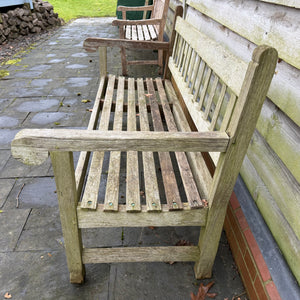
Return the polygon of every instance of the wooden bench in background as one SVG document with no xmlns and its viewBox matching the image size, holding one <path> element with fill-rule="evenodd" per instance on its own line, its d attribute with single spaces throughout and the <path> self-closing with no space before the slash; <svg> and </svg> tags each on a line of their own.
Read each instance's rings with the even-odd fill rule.
<svg viewBox="0 0 300 300">
<path fill-rule="evenodd" d="M 168 261 L 195 261 L 195 277 L 200 278 L 210 277 L 220 238 L 228 202 L 250 141 L 275 69 L 277 54 L 275 49 L 265 46 L 256 48 L 248 65 L 194 28 L 181 18 L 177 18 L 174 47 L 167 66 L 166 78 L 129 78 L 106 75 L 106 46 L 158 48 L 169 52 L 169 44 L 164 42 L 144 42 L 89 38 L 83 44 L 88 51 L 100 50 L 103 60 L 99 87 L 89 125 L 87 130 L 55 129 L 25 129 L 19 132 L 12 143 L 12 152 L 14 157 L 28 164 L 41 164 L 50 154 L 54 171 L 67 259 L 71 282 L 80 284 L 84 279 L 84 264 L 92 263 Z M 82 244 L 81 229 L 107 227 L 141 227 L 146 226 L 201 226 L 199 244 L 194 246 L 86 248 Z M 217 166 L 213 176 L 210 172 L 202 153 L 209 153 Z M 100 176 L 108 170 L 105 192 L 99 196 Z M 74 172 L 73 151 L 82 151 Z M 109 166 L 103 167 L 103 161 L 109 161 Z"/>
<path fill-rule="evenodd" d="M 122 16 L 123 20 L 114 20 L 112 24 L 115 26 L 119 26 L 119 34 L 121 39 L 125 39 L 137 41 L 163 41 L 164 29 L 167 17 L 168 10 L 169 6 L 169 0 L 154 0 L 153 5 L 147 5 L 143 6 L 135 7 L 118 6 L 117 10 L 122 12 Z M 158 51 L 158 60 L 140 60 L 128 61 L 126 57 L 125 47 L 121 47 L 121 51 L 122 71 L 123 75 L 127 75 L 127 65 L 133 65 L 150 64 L 159 65 L 160 69 L 160 73 L 162 73 L 163 63 L 163 54 L 162 49 Z M 136 20 L 126 20 L 126 12 L 130 11 L 141 11 L 146 12 L 150 11 L 151 15 L 150 19 Z M 181 14 L 182 17 L 182 11 Z"/>
</svg>

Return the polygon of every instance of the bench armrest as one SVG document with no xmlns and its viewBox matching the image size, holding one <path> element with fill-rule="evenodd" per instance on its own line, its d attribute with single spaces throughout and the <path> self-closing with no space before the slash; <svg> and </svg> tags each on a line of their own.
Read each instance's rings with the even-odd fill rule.
<svg viewBox="0 0 300 300">
<path fill-rule="evenodd" d="M 84 40 L 83 47 L 87 52 L 95 52 L 100 47 L 121 47 L 137 49 L 163 50 L 168 51 L 171 45 L 167 42 L 149 41 L 139 41 L 120 39 L 99 38 L 95 37 L 90 37 Z"/>
<path fill-rule="evenodd" d="M 87 130 L 57 129 L 25 129 L 17 133 L 11 145 L 12 156 L 26 164 L 38 165 L 42 163 L 47 159 L 50 152 L 91 151 L 137 151 L 170 152 L 222 152 L 226 151 L 229 141 L 228 135 L 224 132 L 149 132 L 109 131 Z"/>
<path fill-rule="evenodd" d="M 161 24 L 163 20 L 161 19 L 144 19 L 140 20 L 114 20 L 112 23 L 113 26 L 118 26 L 135 25 L 161 25 Z"/>
</svg>

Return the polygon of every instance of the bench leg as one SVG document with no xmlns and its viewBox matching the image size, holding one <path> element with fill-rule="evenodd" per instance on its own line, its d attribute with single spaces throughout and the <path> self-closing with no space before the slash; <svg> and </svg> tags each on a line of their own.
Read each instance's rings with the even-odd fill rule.
<svg viewBox="0 0 300 300">
<path fill-rule="evenodd" d="M 210 278 L 212 275 L 212 270 L 217 252 L 225 218 L 227 205 L 225 205 L 225 209 L 213 210 L 208 214 L 208 218 L 207 223 L 205 227 L 201 227 L 200 233 L 199 244 L 200 253 L 199 260 L 195 263 L 194 270 L 196 279 L 206 278 Z"/>
<path fill-rule="evenodd" d="M 122 74 L 123 76 L 127 76 L 127 64 L 126 55 L 125 48 L 123 47 L 121 47 L 121 56 L 122 70 Z"/>
<path fill-rule="evenodd" d="M 76 187 L 74 171 L 73 155 L 72 152 L 51 152 L 51 158 L 55 177 L 61 222 L 65 246 L 68 267 L 70 274 L 70 283 L 82 283 L 84 280 L 84 266 L 82 262 L 82 246 L 81 233 L 78 227 L 77 214 L 77 204 Z"/>
</svg>

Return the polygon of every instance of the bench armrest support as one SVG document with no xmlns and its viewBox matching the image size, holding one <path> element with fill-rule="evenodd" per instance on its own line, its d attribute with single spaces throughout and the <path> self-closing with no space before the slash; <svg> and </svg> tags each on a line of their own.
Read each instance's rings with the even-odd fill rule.
<svg viewBox="0 0 300 300">
<path fill-rule="evenodd" d="M 18 133 L 12 143 L 11 148 L 14 157 L 26 164 L 40 164 L 48 158 L 49 152 L 91 151 L 137 151 L 170 152 L 222 152 L 226 151 L 229 141 L 228 135 L 224 132 L 149 132 L 110 131 L 88 130 L 56 129 L 24 129 Z"/>
</svg>

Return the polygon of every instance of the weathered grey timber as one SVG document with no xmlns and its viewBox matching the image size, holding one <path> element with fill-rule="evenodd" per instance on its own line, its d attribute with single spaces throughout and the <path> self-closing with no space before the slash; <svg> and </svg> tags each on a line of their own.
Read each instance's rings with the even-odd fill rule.
<svg viewBox="0 0 300 300">
<path fill-rule="evenodd" d="M 57 184 L 57 189 L 71 283 L 80 283 L 84 280 L 84 263 L 132 261 L 195 261 L 195 278 L 209 278 L 211 274 L 220 239 L 228 202 L 245 155 L 275 70 L 277 53 L 274 48 L 263 46 L 256 48 L 247 68 L 236 57 L 195 29 L 179 16 L 176 21 L 174 47 L 166 68 L 166 78 L 148 78 L 143 82 L 139 79 L 129 78 L 126 82 L 122 77 L 118 80 L 115 75 L 104 76 L 106 67 L 101 72 L 98 98 L 104 98 L 99 125 L 96 130 L 83 132 L 68 130 L 25 130 L 18 133 L 12 144 L 12 154 L 22 161 L 40 165 L 50 152 Z M 116 227 L 120 219 L 120 226 L 134 227 L 153 226 L 202 226 L 198 246 L 190 246 L 154 248 L 148 247 L 124 249 L 112 249 L 82 248 L 80 233 L 81 228 Z M 117 202 L 98 193 L 105 154 L 110 156 L 108 172 L 122 165 L 126 161 L 127 178 L 119 178 L 113 173 L 107 174 L 116 180 L 115 185 L 126 186 L 125 199 L 120 196 Z M 89 169 L 80 167 L 85 174 L 81 175 L 72 170 L 73 165 L 72 152 L 81 150 L 88 159 L 86 152 L 93 152 Z M 97 44 L 103 57 L 104 46 L 111 45 L 111 40 L 90 37 L 83 43 L 86 49 L 93 50 Z M 150 173 L 158 184 L 148 186 L 145 164 L 149 161 L 147 154 L 159 165 L 159 169 Z M 213 177 L 201 156 L 201 152 L 221 152 L 212 156 L 217 166 Z M 76 177 L 86 176 L 86 184 L 81 191 L 76 184 Z M 122 107 L 126 123 L 121 131 L 118 125 Z M 151 199 L 160 196 L 160 208 L 154 211 L 148 208 L 158 204 Z M 140 42 L 139 47 L 146 48 L 150 42 Z M 115 157 L 114 151 L 121 152 L 121 160 Z M 143 171 L 144 176 L 137 176 L 137 167 Z M 116 124 L 115 129 L 109 122 L 113 117 Z M 122 42 L 118 40 L 118 47 L 123 47 Z M 104 207 L 111 206 L 114 212 Z M 178 221 L 173 225 L 175 215 Z M 157 42 L 158 50 L 162 42 Z M 77 205 L 81 195 L 83 199 Z M 142 102 L 141 115 L 139 106 Z M 132 47 L 138 46 L 134 41 Z M 110 191 L 104 195 L 111 196 Z M 88 126 L 95 128 L 96 124 Z"/>
</svg>

